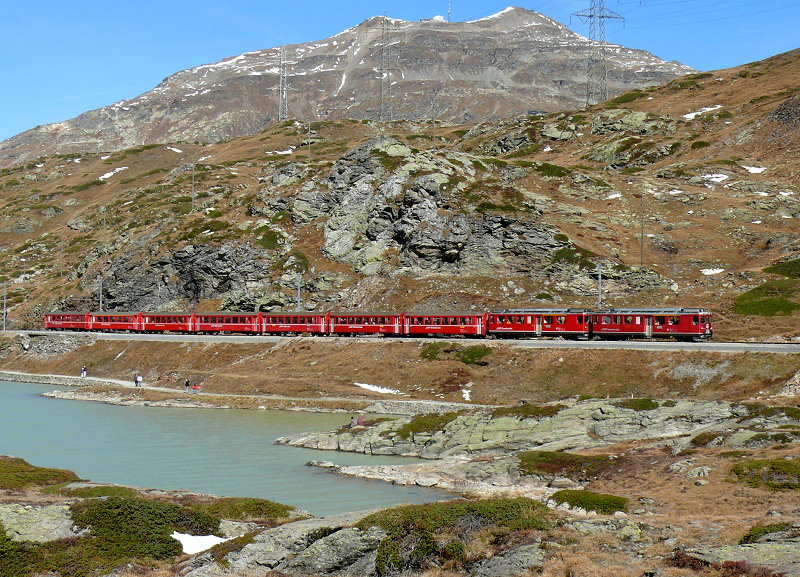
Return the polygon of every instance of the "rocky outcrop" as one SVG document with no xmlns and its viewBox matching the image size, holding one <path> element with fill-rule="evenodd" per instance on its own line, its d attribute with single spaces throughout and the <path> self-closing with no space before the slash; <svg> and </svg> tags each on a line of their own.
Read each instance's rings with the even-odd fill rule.
<svg viewBox="0 0 800 577">
<path fill-rule="evenodd" d="M 228 553 L 219 563 L 206 553 L 183 563 L 182 577 L 205 577 L 250 574 L 256 571 L 281 571 L 294 575 L 312 575 L 319 574 L 357 577 L 372 574 L 374 567 L 374 553 L 380 543 L 387 535 L 383 530 L 376 528 L 361 530 L 352 526 L 370 512 L 354 512 L 317 519 L 301 520 L 257 533 L 252 541 L 239 550 Z"/>
<path fill-rule="evenodd" d="M 470 573 L 470 577 L 495 577 L 502 576 L 512 577 L 528 575 L 531 569 L 543 565 L 547 555 L 538 543 L 519 547 L 490 558 L 482 562 Z"/>
<path fill-rule="evenodd" d="M 495 418 L 486 413 L 461 415 L 449 422 L 441 430 L 400 435 L 399 431 L 407 421 L 403 420 L 381 423 L 373 427 L 338 432 L 303 434 L 280 438 L 275 442 L 318 449 L 389 455 L 411 455 L 429 459 L 436 459 L 457 455 L 498 454 L 528 450 L 578 450 L 632 440 L 671 438 L 721 426 L 747 414 L 743 407 L 726 403 L 694 401 L 663 402 L 657 409 L 643 410 L 625 408 L 624 402 L 616 404 L 612 401 L 587 401 L 564 408 L 552 416 L 536 418 L 502 417 Z"/>
<path fill-rule="evenodd" d="M 787 577 L 800 577 L 800 538 L 795 537 L 787 539 L 778 538 L 772 541 L 740 545 L 732 545 L 712 548 L 688 549 L 683 552 L 709 565 L 714 564 L 720 565 L 727 562 L 745 562 L 750 565 L 758 567 L 766 567 L 778 574 L 783 574 Z"/>
<path fill-rule="evenodd" d="M 47 542 L 63 538 L 75 537 L 84 534 L 87 530 L 77 528 L 72 520 L 68 504 L 58 504 L 41 506 L 20 504 L 0 504 L 0 524 L 5 528 L 7 536 L 13 541 Z"/>
</svg>

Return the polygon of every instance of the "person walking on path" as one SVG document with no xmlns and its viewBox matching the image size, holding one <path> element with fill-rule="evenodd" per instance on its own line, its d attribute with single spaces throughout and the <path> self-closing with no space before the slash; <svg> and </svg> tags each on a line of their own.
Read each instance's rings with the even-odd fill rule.
<svg viewBox="0 0 800 577">
<path fill-rule="evenodd" d="M 135 386 L 138 387 L 142 387 L 142 383 L 143 379 L 141 375 L 137 373 L 136 377 L 135 378 Z"/>
<path fill-rule="evenodd" d="M 81 378 L 85 378 L 87 375 L 87 367 L 85 366 L 83 366 L 80 372 L 80 376 Z"/>
<path fill-rule="evenodd" d="M 188 379 L 186 379 L 184 383 L 185 391 L 186 392 L 188 393 L 190 390 L 190 380 Z"/>
</svg>

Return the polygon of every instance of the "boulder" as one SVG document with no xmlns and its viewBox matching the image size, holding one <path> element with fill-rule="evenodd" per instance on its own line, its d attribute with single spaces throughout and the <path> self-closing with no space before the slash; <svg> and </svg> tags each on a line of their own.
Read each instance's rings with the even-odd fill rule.
<svg viewBox="0 0 800 577">
<path fill-rule="evenodd" d="M 63 538 L 75 537 L 84 534 L 87 530 L 77 528 L 72 520 L 68 504 L 61 504 L 40 506 L 19 504 L 0 504 L 0 523 L 5 527 L 7 536 L 13 541 L 22 541 L 45 542 Z"/>
<path fill-rule="evenodd" d="M 481 562 L 469 573 L 470 577 L 510 577 L 528 575 L 531 568 L 542 566 L 546 558 L 546 554 L 537 543 L 523 546 L 502 553 Z"/>
</svg>

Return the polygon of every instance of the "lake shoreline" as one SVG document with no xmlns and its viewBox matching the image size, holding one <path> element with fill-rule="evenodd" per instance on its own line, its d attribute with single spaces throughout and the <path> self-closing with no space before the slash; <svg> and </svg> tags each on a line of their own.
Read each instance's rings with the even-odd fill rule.
<svg viewBox="0 0 800 577">
<path fill-rule="evenodd" d="M 278 410 L 324 413 L 362 413 L 406 416 L 457 411 L 467 408 L 481 408 L 485 405 L 426 400 L 410 400 L 370 398 L 356 399 L 325 397 L 319 399 L 276 395 L 249 395 L 197 392 L 187 392 L 170 388 L 149 386 L 135 387 L 132 382 L 109 378 L 29 373 L 17 371 L 0 370 L 0 380 L 13 382 L 73 387 L 79 390 L 45 392 L 43 396 L 71 400 L 99 402 L 114 405 L 183 408 Z"/>
</svg>

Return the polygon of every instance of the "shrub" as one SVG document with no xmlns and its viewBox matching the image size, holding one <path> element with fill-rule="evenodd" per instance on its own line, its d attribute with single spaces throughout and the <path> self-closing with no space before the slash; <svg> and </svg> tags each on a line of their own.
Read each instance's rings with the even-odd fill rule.
<svg viewBox="0 0 800 577">
<path fill-rule="evenodd" d="M 63 484 L 62 486 L 51 487 L 44 491 L 45 492 L 62 494 L 66 496 L 84 498 L 115 497 L 131 498 L 137 496 L 138 492 L 134 488 L 114 486 L 100 486 L 84 487 L 69 489 L 63 488 Z"/>
<path fill-rule="evenodd" d="M 553 494 L 550 498 L 560 504 L 565 503 L 572 507 L 579 507 L 587 511 L 593 511 L 603 514 L 612 514 L 618 511 L 626 512 L 629 500 L 627 498 L 608 494 L 601 494 L 583 490 L 561 490 Z"/>
<path fill-rule="evenodd" d="M 478 364 L 487 364 L 486 362 L 480 360 L 492 353 L 492 349 L 483 345 L 475 345 L 460 350 L 455 353 L 458 359 L 465 364 L 471 365 Z"/>
<path fill-rule="evenodd" d="M 25 577 L 31 573 L 31 569 L 35 563 L 35 552 L 25 545 L 12 541 L 7 535 L 3 525 L 0 521 L 0 574 L 4 577 Z"/>
<path fill-rule="evenodd" d="M 707 431 L 699 434 L 692 438 L 690 442 L 693 446 L 700 447 L 704 447 L 716 439 L 724 435 L 725 434 L 718 431 Z"/>
<path fill-rule="evenodd" d="M 745 544 L 756 543 L 762 537 L 767 534 L 785 531 L 791 527 L 791 523 L 776 523 L 778 524 L 762 525 L 757 525 L 750 528 L 742 537 L 739 541 L 739 544 Z"/>
<path fill-rule="evenodd" d="M 767 282 L 736 297 L 733 308 L 735 313 L 745 315 L 771 316 L 782 315 L 790 315 L 796 310 L 800 310 L 800 304 L 788 299 L 800 292 L 800 282 L 793 279 L 782 279 Z"/>
<path fill-rule="evenodd" d="M 443 431 L 450 422 L 462 415 L 460 411 L 440 414 L 431 414 L 419 415 L 412 418 L 404 424 L 396 431 L 396 435 L 407 440 L 415 434 L 432 434 L 439 431 Z"/>
<path fill-rule="evenodd" d="M 279 233 L 266 226 L 257 227 L 254 232 L 261 236 L 255 243 L 269 250 L 275 250 L 281 247 L 283 239 Z"/>
<path fill-rule="evenodd" d="M 91 539 L 96 547 L 106 552 L 108 557 L 166 559 L 183 553 L 181 544 L 170 536 L 174 530 L 201 535 L 219 532 L 219 519 L 201 511 L 197 511 L 171 503 L 135 498 L 110 497 L 106 499 L 81 501 L 71 506 L 72 517 L 77 526 L 91 528 Z"/>
<path fill-rule="evenodd" d="M 70 471 L 57 469 L 36 467 L 19 458 L 0 456 L 0 488 L 14 490 L 22 489 L 33 486 L 45 486 L 82 480 L 76 474 Z"/>
<path fill-rule="evenodd" d="M 464 530 L 464 520 L 480 519 L 481 523 L 470 523 L 478 530 L 489 524 L 512 531 L 535 530 L 545 530 L 551 527 L 551 513 L 539 502 L 525 498 L 516 499 L 456 500 L 441 503 L 402 506 L 377 512 L 362 519 L 357 526 L 363 530 L 375 526 L 383 528 L 388 534 L 378 548 L 376 558 L 376 571 L 378 575 L 388 575 L 408 571 L 418 571 L 429 560 L 438 565 L 447 563 L 452 569 L 465 561 L 466 553 L 464 545 L 457 541 L 452 541 L 440 548 L 437 544 L 436 536 Z"/>
<path fill-rule="evenodd" d="M 646 93 L 640 90 L 636 90 L 624 94 L 612 99 L 607 103 L 607 107 L 611 108 L 617 106 L 634 101 L 647 95 Z"/>
<path fill-rule="evenodd" d="M 768 273 L 777 274 L 796 279 L 800 278 L 800 259 L 796 259 L 794 260 L 788 261 L 767 267 L 763 270 Z"/>
<path fill-rule="evenodd" d="M 522 419 L 531 418 L 539 418 L 552 417 L 566 407 L 560 404 L 554 405 L 539 405 L 526 403 L 507 407 L 501 407 L 493 409 L 491 414 L 492 418 L 507 417 L 514 416 Z"/>
<path fill-rule="evenodd" d="M 214 561 L 223 567 L 227 567 L 228 563 L 225 558 L 229 553 L 241 551 L 247 545 L 253 542 L 258 531 L 253 531 L 242 536 L 219 543 L 213 546 L 209 551 Z"/>
<path fill-rule="evenodd" d="M 271 519 L 280 520 L 288 518 L 296 508 L 290 506 L 264 499 L 252 498 L 222 498 L 207 506 L 200 508 L 215 517 L 234 520 Z"/>
<path fill-rule="evenodd" d="M 91 181 L 74 186 L 71 188 L 76 192 L 80 192 L 88 189 L 88 188 L 104 184 L 104 181 L 98 179 Z"/>
<path fill-rule="evenodd" d="M 763 487 L 773 490 L 800 490 L 800 459 L 757 459 L 744 461 L 734 464 L 731 469 L 731 475 L 735 481 L 741 482 L 753 487 Z"/>
<path fill-rule="evenodd" d="M 595 269 L 596 267 L 592 259 L 597 256 L 592 252 L 583 248 L 574 246 L 572 247 L 563 247 L 555 251 L 550 261 L 554 264 L 562 263 L 576 265 L 583 269 Z"/>
<path fill-rule="evenodd" d="M 518 454 L 520 465 L 520 472 L 524 475 L 554 475 L 567 477 L 580 480 L 595 478 L 613 466 L 613 462 L 607 455 L 587 456 L 563 452 L 537 451 L 526 451 Z"/>
<path fill-rule="evenodd" d="M 647 398 L 635 398 L 633 399 L 624 399 L 613 403 L 616 407 L 629 409 L 637 411 L 647 411 L 656 409 L 660 406 L 658 402 Z"/>
<path fill-rule="evenodd" d="M 563 177 L 569 175 L 571 171 L 569 169 L 556 165 L 544 162 L 538 164 L 534 169 L 543 176 L 548 177 Z"/>
<path fill-rule="evenodd" d="M 441 342 L 435 342 L 427 344 L 423 347 L 420 353 L 420 359 L 432 361 L 438 359 L 440 353 L 448 346 L 447 343 Z"/>
<path fill-rule="evenodd" d="M 538 300 L 553 300 L 553 298 L 551 294 L 544 292 L 540 292 L 535 295 L 534 298 Z"/>
<path fill-rule="evenodd" d="M 690 149 L 695 150 L 703 148 L 710 146 L 710 143 L 706 141 L 698 140 L 691 143 Z"/>
</svg>

